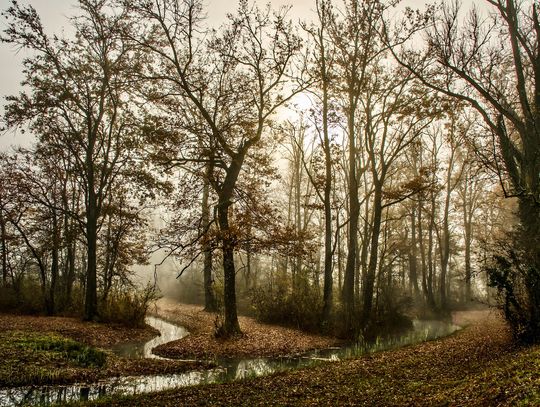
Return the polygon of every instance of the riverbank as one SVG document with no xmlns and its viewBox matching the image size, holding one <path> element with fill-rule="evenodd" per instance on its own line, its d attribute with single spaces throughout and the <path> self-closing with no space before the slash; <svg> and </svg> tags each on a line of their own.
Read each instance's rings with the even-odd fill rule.
<svg viewBox="0 0 540 407">
<path fill-rule="evenodd" d="M 208 359 L 219 358 L 276 357 L 302 354 L 315 349 L 322 349 L 342 345 L 343 341 L 332 337 L 310 334 L 294 329 L 279 326 L 260 323 L 253 318 L 240 316 L 238 321 L 244 336 L 232 340 L 216 339 L 214 333 L 218 314 L 204 312 L 200 306 L 183 304 L 164 298 L 156 302 L 155 306 L 150 308 L 150 313 L 154 315 L 186 328 L 190 333 L 187 337 L 158 346 L 154 349 L 154 353 L 161 356 L 173 358 Z"/>
<path fill-rule="evenodd" d="M 509 331 L 499 314 L 494 311 L 457 312 L 453 317 L 456 324 L 468 325 L 462 330 L 451 336 L 437 340 L 386 352 L 371 354 L 357 359 L 324 364 L 314 367 L 229 383 L 182 388 L 159 393 L 127 397 L 112 397 L 90 405 L 130 406 L 229 405 L 365 405 L 375 406 L 398 405 L 430 406 L 437 405 L 468 405 L 481 406 L 504 405 L 540 405 L 540 346 L 521 348 L 513 346 Z"/>
<path fill-rule="evenodd" d="M 165 374 L 180 373 L 214 366 L 206 363 L 149 359 L 131 359 L 118 357 L 110 351 L 111 347 L 120 343 L 146 341 L 156 336 L 160 332 L 148 326 L 141 328 L 129 328 L 118 325 L 83 322 L 76 318 L 31 316 L 4 314 L 0 314 L 0 388 L 34 385 L 65 384 L 77 382 L 94 382 L 105 378 L 132 375 Z"/>
</svg>

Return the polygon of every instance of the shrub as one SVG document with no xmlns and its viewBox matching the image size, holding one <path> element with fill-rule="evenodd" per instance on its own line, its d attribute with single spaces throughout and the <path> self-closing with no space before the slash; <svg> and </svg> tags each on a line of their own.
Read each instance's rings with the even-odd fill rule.
<svg viewBox="0 0 540 407">
<path fill-rule="evenodd" d="M 0 311 L 4 311 L 2 312 L 17 310 L 19 305 L 16 291 L 11 287 L 0 287 Z"/>
<path fill-rule="evenodd" d="M 40 284 L 34 279 L 30 277 L 25 277 L 20 280 L 17 287 L 3 287 L 0 291 L 0 310 L 10 312 L 18 312 L 26 314 L 37 314 L 46 312 L 45 305 Z"/>
<path fill-rule="evenodd" d="M 98 313 L 102 322 L 108 322 L 119 323 L 126 326 L 135 327 L 140 327 L 144 326 L 144 320 L 149 307 L 151 303 L 160 297 L 154 285 L 148 285 L 141 289 L 136 289 L 129 291 L 111 291 L 106 300 L 101 302 Z"/>
<path fill-rule="evenodd" d="M 322 308 L 322 299 L 317 289 L 304 282 L 300 282 L 296 290 L 290 290 L 286 281 L 283 279 L 278 281 L 274 286 L 269 285 L 255 289 L 252 295 L 252 305 L 257 319 L 262 322 L 285 325 L 312 332 L 320 331 L 321 325 L 320 315 Z"/>
<path fill-rule="evenodd" d="M 378 296 L 376 307 L 371 317 L 362 332 L 362 337 L 366 340 L 372 340 L 379 336 L 385 336 L 391 334 L 400 333 L 413 328 L 412 319 L 406 315 L 410 312 L 414 304 L 413 298 L 409 295 L 404 294 L 398 287 L 389 287 L 385 286 L 380 289 Z"/>
</svg>

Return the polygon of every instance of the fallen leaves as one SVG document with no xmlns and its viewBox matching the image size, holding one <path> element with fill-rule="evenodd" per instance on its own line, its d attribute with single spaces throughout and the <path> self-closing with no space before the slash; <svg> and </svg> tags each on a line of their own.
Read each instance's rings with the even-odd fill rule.
<svg viewBox="0 0 540 407">
<path fill-rule="evenodd" d="M 138 328 L 128 328 L 120 325 L 112 324 L 103 324 L 91 322 L 84 322 L 77 318 L 63 317 L 52 317 L 21 315 L 7 314 L 0 314 L 0 332 L 12 330 L 31 332 L 47 332 L 56 333 L 61 335 L 92 346 L 109 347 L 118 343 L 133 341 L 142 341 L 150 339 L 158 334 L 156 330 L 150 327 Z"/>
<path fill-rule="evenodd" d="M 80 366 L 71 362 L 68 355 L 56 352 L 49 352 L 36 349 L 26 338 L 37 340 L 56 338 L 68 338 L 94 347 L 107 348 L 117 343 L 148 340 L 156 335 L 157 331 L 152 328 L 128 328 L 118 325 L 103 324 L 84 322 L 74 318 L 58 317 L 46 317 L 0 314 L 0 388 L 30 385 L 53 384 L 65 384 L 77 382 L 94 382 L 107 377 L 132 375 L 180 373 L 194 370 L 207 369 L 216 365 L 205 362 L 194 362 L 148 359 L 132 359 L 120 358 L 107 351 L 106 365 L 100 368 Z"/>
</svg>

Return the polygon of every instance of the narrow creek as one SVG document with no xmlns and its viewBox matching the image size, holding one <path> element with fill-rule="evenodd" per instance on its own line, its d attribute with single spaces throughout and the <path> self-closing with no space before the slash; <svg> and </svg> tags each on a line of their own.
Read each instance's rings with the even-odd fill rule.
<svg viewBox="0 0 540 407">
<path fill-rule="evenodd" d="M 220 367 L 204 371 L 194 371 L 178 374 L 131 376 L 110 378 L 94 383 L 81 383 L 64 386 L 32 386 L 4 389 L 0 389 L 0 407 L 27 405 L 48 405 L 67 401 L 94 400 L 112 394 L 125 395 L 147 393 L 200 384 L 232 381 L 250 377 L 267 375 L 277 371 L 291 370 L 323 363 L 356 357 L 369 353 L 396 348 L 446 336 L 460 329 L 459 326 L 440 321 L 414 320 L 412 329 L 402 334 L 380 338 L 371 343 L 353 344 L 343 347 L 311 351 L 299 356 L 275 358 L 253 358 L 249 359 L 219 358 L 214 361 Z M 160 344 L 182 338 L 189 334 L 186 329 L 156 317 L 148 316 L 145 321 L 162 334 L 147 342 L 126 344 L 113 348 L 113 352 L 120 356 L 135 358 L 160 358 L 152 353 L 152 349 Z"/>
</svg>

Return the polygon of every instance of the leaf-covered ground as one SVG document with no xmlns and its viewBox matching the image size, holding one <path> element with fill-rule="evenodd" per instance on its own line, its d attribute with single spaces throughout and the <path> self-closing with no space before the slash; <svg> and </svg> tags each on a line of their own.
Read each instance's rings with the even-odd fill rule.
<svg viewBox="0 0 540 407">
<path fill-rule="evenodd" d="M 154 353 L 163 356 L 177 358 L 211 359 L 217 356 L 222 357 L 279 356 L 299 354 L 314 349 L 322 349 L 338 345 L 343 343 L 335 338 L 305 333 L 295 329 L 259 323 L 252 318 L 246 317 L 239 317 L 240 326 L 244 335 L 237 339 L 229 340 L 215 339 L 214 334 L 215 324 L 217 316 L 203 311 L 200 306 L 182 304 L 166 299 L 160 299 L 151 311 L 158 316 L 185 327 L 190 331 L 190 335 L 182 339 L 164 344 L 154 349 Z"/>
<path fill-rule="evenodd" d="M 125 359 L 106 352 L 106 363 L 102 366 L 85 366 L 75 363 L 62 352 L 52 352 L 48 349 L 35 349 L 29 343 L 33 341 L 53 342 L 59 340 L 70 339 L 79 344 L 105 349 L 120 343 L 146 341 L 159 333 L 151 327 L 137 328 L 128 328 L 118 325 L 83 322 L 76 318 L 58 317 L 48 317 L 0 314 L 0 387 L 48 384 L 64 384 L 76 382 L 93 382 L 109 376 L 176 373 L 212 367 L 212 363 L 145 359 Z M 187 338 L 161 346 L 156 353 L 168 357 L 211 360 L 215 356 L 273 356 L 300 353 L 311 349 L 324 348 L 340 343 L 336 339 L 308 334 L 292 329 L 258 323 L 252 318 L 240 317 L 240 323 L 245 335 L 238 340 L 222 341 L 213 337 L 216 315 L 203 312 L 200 306 L 178 304 L 174 301 L 160 300 L 153 310 L 157 315 L 185 326 L 191 332 Z"/>
<path fill-rule="evenodd" d="M 150 339 L 158 334 L 156 330 L 148 326 L 140 328 L 129 328 L 121 325 L 111 324 L 104 324 L 92 322 L 84 322 L 77 318 L 63 317 L 50 317 L 8 314 L 0 314 L 0 332 L 14 331 L 37 332 L 52 332 L 92 346 L 108 347 L 119 343 L 133 341 L 142 341 Z"/>
<path fill-rule="evenodd" d="M 508 330 L 498 314 L 490 311 L 456 313 L 455 322 L 459 324 L 471 324 L 463 330 L 449 337 L 391 351 L 373 354 L 357 359 L 326 364 L 311 368 L 275 374 L 270 376 L 229 383 L 184 388 L 155 394 L 109 399 L 91 404 L 122 406 L 137 405 L 141 406 L 264 405 L 364 405 L 375 406 L 398 405 L 425 406 L 449 405 L 478 406 L 507 405 L 540 405 L 540 346 L 521 348 L 513 346 Z"/>
</svg>

